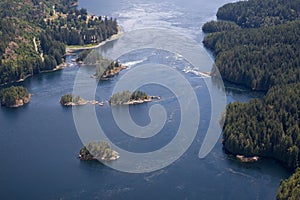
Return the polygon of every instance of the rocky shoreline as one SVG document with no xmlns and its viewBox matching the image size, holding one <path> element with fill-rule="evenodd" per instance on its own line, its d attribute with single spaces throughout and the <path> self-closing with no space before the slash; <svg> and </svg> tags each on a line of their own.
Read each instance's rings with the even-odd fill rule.
<svg viewBox="0 0 300 200">
<path fill-rule="evenodd" d="M 104 102 L 102 100 L 101 102 L 96 100 L 91 100 L 81 99 L 76 102 L 71 101 L 63 102 L 59 102 L 64 106 L 81 106 L 89 104 L 94 105 L 104 106 Z"/>
<path fill-rule="evenodd" d="M 118 39 L 122 34 L 123 33 L 121 28 L 122 27 L 118 26 L 118 33 L 117 33 L 104 41 L 96 45 L 88 47 L 79 47 L 81 46 L 75 47 L 68 47 L 66 48 L 66 52 L 65 56 L 74 54 L 77 51 L 88 49 L 94 49 L 99 47 L 107 43 L 108 42 Z M 63 62 L 55 67 L 54 69 L 41 71 L 38 74 L 54 72 L 62 69 L 68 66 L 66 62 Z M 34 75 L 35 74 L 29 74 L 24 77 L 18 80 L 13 81 L 4 83 L 0 85 L 1 86 L 13 83 L 23 82 L 24 81 L 28 78 Z"/>
<path fill-rule="evenodd" d="M 146 98 L 142 98 L 129 100 L 124 102 L 118 103 L 120 102 L 116 103 L 115 103 L 110 100 L 107 102 L 111 103 L 109 104 L 113 106 L 120 105 L 132 105 L 141 104 L 154 101 L 155 100 L 159 100 L 162 98 L 159 96 L 147 96 Z"/>
<path fill-rule="evenodd" d="M 86 105 L 88 101 L 87 101 L 83 99 L 81 100 L 80 101 L 75 103 L 76 102 L 69 102 L 62 104 L 65 106 L 79 106 Z"/>
<path fill-rule="evenodd" d="M 86 155 L 79 153 L 78 158 L 83 161 L 91 161 L 95 160 L 108 161 L 114 161 L 118 159 L 119 158 L 120 158 L 119 154 L 117 153 L 119 152 L 113 151 L 112 152 L 113 155 L 109 157 L 105 156 L 98 158 L 97 158 L 90 154 L 86 154 Z"/>
<path fill-rule="evenodd" d="M 26 104 L 30 102 L 31 94 L 29 94 L 29 96 L 22 99 L 18 99 L 16 100 L 16 104 L 11 106 L 8 107 L 15 108 L 20 107 L 25 105 Z"/>
<path fill-rule="evenodd" d="M 21 107 L 30 102 L 30 99 L 31 95 L 30 93 L 29 97 L 25 97 L 24 99 L 17 99 L 15 104 L 13 105 L 7 106 L 5 107 L 12 108 L 16 108 Z"/>
<path fill-rule="evenodd" d="M 97 160 L 100 161 L 114 161 L 120 158 L 119 153 L 116 151 L 111 149 L 111 148 L 108 142 L 102 141 L 104 142 L 91 142 L 86 145 L 82 148 L 80 149 L 79 154 L 78 156 L 80 160 L 87 161 Z"/>
<path fill-rule="evenodd" d="M 12 87 L 2 89 L 0 92 L 0 95 L 1 105 L 10 108 L 15 108 L 23 106 L 28 103 L 29 103 L 32 95 L 29 93 L 27 89 L 21 86 L 10 86 Z"/>
<path fill-rule="evenodd" d="M 148 96 L 148 98 L 144 99 L 135 100 L 131 100 L 127 102 L 123 103 L 123 105 L 131 105 L 140 104 L 144 103 L 151 102 L 154 100 L 159 100 L 162 98 L 159 96 Z M 112 105 L 114 105 L 113 103 Z"/>
<path fill-rule="evenodd" d="M 257 156 L 247 157 L 243 155 L 236 155 L 236 157 L 239 161 L 248 163 L 251 162 L 255 162 L 259 161 L 259 157 Z"/>
<path fill-rule="evenodd" d="M 127 67 L 123 65 L 121 65 L 118 67 L 113 68 L 115 69 L 109 70 L 104 74 L 102 75 L 100 79 L 105 79 L 110 78 L 120 73 L 122 70 L 127 69 Z"/>
</svg>

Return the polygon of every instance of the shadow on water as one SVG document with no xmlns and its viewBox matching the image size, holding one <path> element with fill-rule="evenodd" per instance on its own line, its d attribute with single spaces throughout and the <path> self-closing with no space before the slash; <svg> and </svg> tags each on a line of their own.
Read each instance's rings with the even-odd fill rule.
<svg viewBox="0 0 300 200">
<path fill-rule="evenodd" d="M 226 170 L 230 173 L 234 175 L 241 176 L 252 179 L 257 181 L 260 179 L 267 183 L 275 182 L 273 181 L 279 179 L 279 180 L 283 178 L 287 178 L 291 175 L 291 171 L 290 171 L 282 165 L 282 163 L 271 158 L 260 157 L 259 161 L 247 163 L 248 162 L 242 162 L 237 159 L 236 156 L 229 153 L 223 148 L 222 149 L 223 155 L 225 159 L 224 160 L 228 165 L 229 166 Z"/>
<path fill-rule="evenodd" d="M 101 171 L 106 169 L 107 171 L 109 168 L 99 161 L 97 160 L 85 161 L 81 160 L 78 158 L 79 163 L 79 167 L 84 170 L 91 171 L 89 170 L 96 171 Z"/>
</svg>

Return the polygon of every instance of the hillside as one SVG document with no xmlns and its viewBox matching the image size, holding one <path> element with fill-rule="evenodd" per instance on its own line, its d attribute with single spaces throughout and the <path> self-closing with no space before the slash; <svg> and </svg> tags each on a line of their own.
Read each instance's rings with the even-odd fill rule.
<svg viewBox="0 0 300 200">
<path fill-rule="evenodd" d="M 299 166 L 300 160 L 299 147 L 300 149 L 300 131 L 299 127 L 300 117 L 300 81 L 299 83 L 285 86 L 276 86 L 270 89 L 264 98 L 259 100 L 257 99 L 253 100 L 248 103 L 233 103 L 228 105 L 223 133 L 223 142 L 224 146 L 227 150 L 236 154 L 242 154 L 248 156 L 260 155 L 262 156 L 275 158 L 283 163 L 290 168 L 293 169 Z"/>
<path fill-rule="evenodd" d="M 224 79 L 231 82 L 244 85 L 254 90 L 260 90 L 267 91 L 271 86 L 294 83 L 300 80 L 300 6 L 300 0 L 290 1 L 276 1 L 277 4 L 270 0 L 261 1 L 253 0 L 251 1 L 234 3 L 225 5 L 219 9 L 217 15 L 219 20 L 233 20 L 231 21 L 220 21 L 207 23 L 203 26 L 203 30 L 210 34 L 205 38 L 203 42 L 206 47 L 212 51 L 215 56 L 215 61 L 223 78 Z M 273 22 L 277 18 L 278 22 Z"/>
<path fill-rule="evenodd" d="M 203 42 L 205 46 L 213 52 L 216 64 L 223 78 L 228 81 L 246 86 L 253 90 L 260 90 L 268 92 L 262 99 L 255 99 L 247 103 L 232 103 L 228 105 L 226 110 L 227 114 L 223 130 L 223 144 L 225 149 L 234 154 L 242 154 L 248 156 L 259 156 L 275 158 L 294 171 L 300 164 L 300 156 L 299 152 L 300 144 L 300 53 L 300 0 L 250 0 L 227 4 L 219 8 L 217 15 L 219 21 L 208 22 L 203 27 L 203 31 L 208 33 Z M 293 175 L 289 181 L 282 182 L 276 198 L 281 199 L 297 199 L 297 194 L 290 191 L 297 191 L 296 187 L 300 180 L 298 175 Z"/>
<path fill-rule="evenodd" d="M 26 78 L 27 76 L 37 74 L 48 70 L 52 70 L 62 63 L 65 52 L 65 45 L 73 45 L 94 44 L 102 41 L 117 33 L 117 24 L 116 20 L 104 18 L 100 16 L 89 16 L 86 9 L 77 10 L 77 0 L 56 0 L 52 1 L 48 0 L 16 0 L 12 1 L 8 0 L 2 0 L 0 4 L 1 17 L 0 22 L 0 34 L 2 39 L 0 42 L 0 52 L 1 56 L 0 69 L 0 84 L 11 82 Z"/>
</svg>

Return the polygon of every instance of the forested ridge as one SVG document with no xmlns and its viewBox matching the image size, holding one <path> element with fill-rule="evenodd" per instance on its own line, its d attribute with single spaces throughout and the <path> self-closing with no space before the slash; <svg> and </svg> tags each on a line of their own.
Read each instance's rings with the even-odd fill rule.
<svg viewBox="0 0 300 200">
<path fill-rule="evenodd" d="M 300 18 L 300 4 L 299 0 L 250 0 L 246 1 L 241 1 L 234 3 L 230 3 L 223 6 L 218 10 L 217 15 L 218 19 L 220 19 L 234 22 L 243 28 L 256 28 L 264 26 L 268 26 L 277 25 L 290 21 L 299 20 Z"/>
<path fill-rule="evenodd" d="M 246 29 L 235 29 L 231 31 L 223 31 L 210 34 L 203 41 L 205 46 L 213 52 L 216 58 L 215 63 L 224 79 L 235 83 L 242 84 L 254 90 L 262 90 L 266 91 L 271 87 L 275 85 L 282 84 L 294 83 L 300 80 L 300 24 L 300 20 L 289 22 L 276 26 Z"/>
<path fill-rule="evenodd" d="M 46 70 L 51 70 L 63 62 L 63 57 L 65 53 L 65 45 L 79 45 L 99 43 L 117 32 L 117 24 L 116 20 L 106 18 L 106 17 L 88 15 L 86 9 L 77 10 L 77 0 L 20 0 L 2 0 L 0 3 L 0 35 L 2 39 L 0 42 L 0 53 L 1 57 L 0 68 L 0 84 L 11 82 L 21 79 L 23 79 L 29 75 L 37 74 Z"/>
<path fill-rule="evenodd" d="M 300 78 L 300 17 L 300 0 L 288 1 L 274 1 L 268 0 L 260 1 L 252 0 L 250 1 L 240 2 L 228 4 L 219 9 L 217 15 L 219 20 L 233 20 L 231 21 L 219 21 L 206 23 L 203 27 L 204 32 L 212 33 L 205 37 L 203 42 L 206 47 L 212 51 L 216 58 L 216 65 L 219 69 L 223 79 L 239 84 L 242 84 L 254 90 L 262 90 L 266 91 L 271 87 L 275 85 L 292 83 L 297 82 Z M 270 18 L 278 19 L 279 23 L 266 23 Z M 247 22 L 240 22 L 243 18 Z"/>
<path fill-rule="evenodd" d="M 300 161 L 299 146 L 300 148 L 300 107 L 300 83 L 289 85 L 272 87 L 263 99 L 256 99 L 252 100 L 248 103 L 239 103 L 239 102 L 228 104 L 223 133 L 223 142 L 224 146 L 228 151 L 249 156 L 258 155 L 275 158 L 284 163 L 290 168 L 294 169 L 299 165 Z"/>
<path fill-rule="evenodd" d="M 300 146 L 300 75 L 300 0 L 249 0 L 227 4 L 219 8 L 217 15 L 218 21 L 207 22 L 203 27 L 203 31 L 207 33 L 203 43 L 215 56 L 215 63 L 224 79 L 235 83 L 244 85 L 253 90 L 262 90 L 268 93 L 261 99 L 255 99 L 247 103 L 232 103 L 227 106 L 225 123 L 223 129 L 223 144 L 225 149 L 234 154 L 242 154 L 246 156 L 259 156 L 275 158 L 294 171 L 300 164 L 300 156 L 299 152 Z M 277 199 L 300 199 L 299 187 L 300 181 L 299 170 L 288 180 L 282 182 L 277 194 Z"/>
</svg>

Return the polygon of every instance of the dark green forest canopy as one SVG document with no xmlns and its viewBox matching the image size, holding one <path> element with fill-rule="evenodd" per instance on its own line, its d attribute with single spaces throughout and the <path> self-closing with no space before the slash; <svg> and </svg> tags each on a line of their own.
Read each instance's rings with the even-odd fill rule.
<svg viewBox="0 0 300 200">
<path fill-rule="evenodd" d="M 277 199 L 280 200 L 299 200 L 300 198 L 300 169 L 298 169 L 289 179 L 281 182 L 277 195 Z"/>
<path fill-rule="evenodd" d="M 215 63 L 218 67 L 223 78 L 232 82 L 245 85 L 254 90 L 267 90 L 272 86 L 280 84 L 297 83 L 300 79 L 300 20 L 276 26 L 268 27 L 264 27 L 256 29 L 244 29 L 210 34 L 203 40 L 204 44 L 208 49 L 212 50 L 216 57 Z"/>
<path fill-rule="evenodd" d="M 11 107 L 15 105 L 18 100 L 22 100 L 23 102 L 27 102 L 30 97 L 30 95 L 27 89 L 21 86 L 10 86 L 12 87 L 2 89 L 0 92 L 1 105 L 8 106 L 6 107 Z"/>
<path fill-rule="evenodd" d="M 300 20 L 300 0 L 249 0 L 247 1 L 241 1 L 234 3 L 230 3 L 225 5 L 218 9 L 217 16 L 218 20 L 223 20 L 232 21 L 236 23 L 240 26 L 244 28 L 257 28 L 263 26 L 267 26 L 278 25 L 289 21 Z"/>
<path fill-rule="evenodd" d="M 212 22 L 205 23 L 202 28 L 203 32 L 208 33 L 212 33 L 217 32 L 228 31 L 239 30 L 242 28 L 235 23 L 236 22 L 224 21 L 210 21 Z"/>
<path fill-rule="evenodd" d="M 227 106 L 225 123 L 223 129 L 223 142 L 225 149 L 234 154 L 242 154 L 250 157 L 255 155 L 274 158 L 280 161 L 286 166 L 293 170 L 299 167 L 300 157 L 299 150 L 300 144 L 300 41 L 300 0 L 250 0 L 227 4 L 219 8 L 217 15 L 219 21 L 209 22 L 202 27 L 207 34 L 203 42 L 206 47 L 212 51 L 215 56 L 215 63 L 224 79 L 235 83 L 242 84 L 254 90 L 268 91 L 264 99 L 255 99 L 247 103 L 232 103 Z M 299 199 L 299 186 L 300 180 L 299 171 L 287 181 L 282 182 L 277 195 L 277 199 Z"/>
<path fill-rule="evenodd" d="M 233 103 L 228 105 L 227 110 L 223 133 L 223 142 L 224 146 L 227 150 L 236 154 L 242 154 L 248 156 L 260 155 L 261 156 L 272 157 L 282 162 L 290 168 L 293 169 L 299 166 L 300 160 L 299 148 L 300 144 L 300 83 L 283 86 L 276 86 L 270 89 L 264 98 L 260 100 L 256 99 L 251 101 L 248 103 Z"/>
<path fill-rule="evenodd" d="M 14 81 L 25 78 L 26 76 L 36 74 L 46 70 L 51 70 L 63 62 L 63 57 L 65 53 L 65 45 L 78 45 L 98 43 L 117 33 L 117 24 L 116 20 L 106 18 L 99 16 L 89 16 L 86 9 L 77 10 L 77 0 L 30 0 L 26 1 L 20 0 L 4 0 L 0 2 L 0 35 L 2 39 L 0 42 L 0 53 L 1 57 L 0 68 L 0 84 Z"/>
<path fill-rule="evenodd" d="M 67 95 L 63 95 L 60 100 L 60 102 L 63 106 L 64 105 L 68 103 L 78 103 L 82 98 L 79 97 L 81 96 L 76 96 L 72 94 L 65 94 Z"/>
<path fill-rule="evenodd" d="M 290 0 L 280 1 L 266 0 L 262 1 L 252 0 L 223 5 L 219 10 L 217 17 L 223 21 L 209 22 L 203 26 L 204 31 L 213 33 L 207 35 L 203 42 L 206 47 L 212 51 L 216 58 L 216 65 L 219 69 L 224 79 L 235 83 L 242 84 L 254 90 L 262 90 L 266 91 L 271 87 L 278 84 L 285 84 L 294 83 L 300 80 L 300 22 L 299 18 L 300 8 L 300 0 L 288 1 Z M 241 19 L 246 19 L 257 25 L 254 26 L 246 26 L 241 23 Z M 271 23 L 269 18 L 280 19 L 280 23 Z"/>
</svg>

